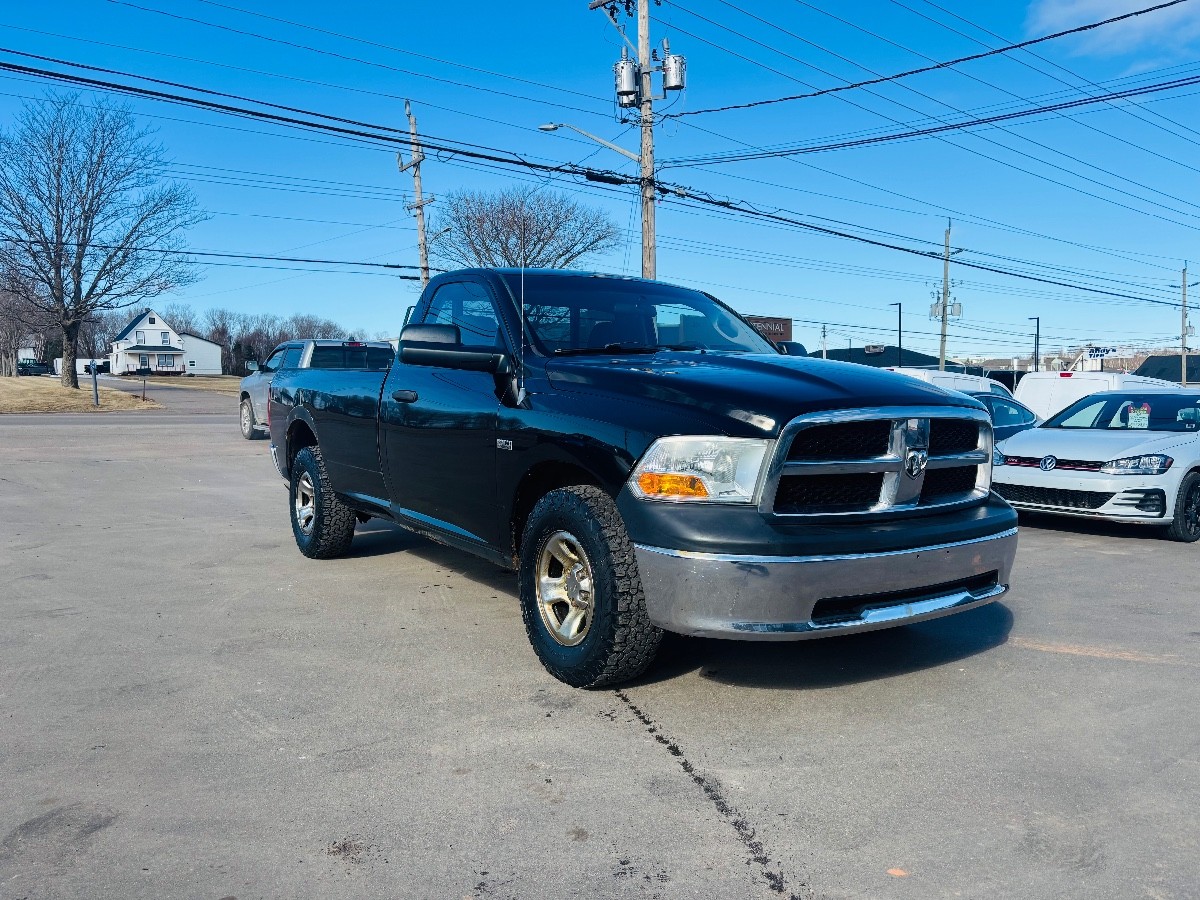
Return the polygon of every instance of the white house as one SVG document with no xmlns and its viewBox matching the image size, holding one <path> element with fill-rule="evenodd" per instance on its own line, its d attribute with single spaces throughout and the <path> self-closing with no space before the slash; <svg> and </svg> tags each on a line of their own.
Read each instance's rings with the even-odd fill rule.
<svg viewBox="0 0 1200 900">
<path fill-rule="evenodd" d="M 128 374 L 148 371 L 155 374 L 182 374 L 187 371 L 183 339 L 153 310 L 147 309 L 134 317 L 112 343 L 113 350 L 109 357 L 111 374 Z"/>
<path fill-rule="evenodd" d="M 181 332 L 180 336 L 184 352 L 183 357 L 186 374 L 203 375 L 222 375 L 222 345 L 189 332 Z"/>
</svg>

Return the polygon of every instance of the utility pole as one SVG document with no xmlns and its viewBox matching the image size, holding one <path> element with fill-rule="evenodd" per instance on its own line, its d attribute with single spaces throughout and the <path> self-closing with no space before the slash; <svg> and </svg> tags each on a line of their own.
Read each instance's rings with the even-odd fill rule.
<svg viewBox="0 0 1200 900">
<path fill-rule="evenodd" d="M 941 325 L 939 359 L 939 370 L 945 371 L 947 333 L 947 329 L 949 310 L 949 296 L 950 286 L 949 273 L 950 251 L 950 238 L 951 228 L 949 220 L 945 232 L 943 285 L 941 307 Z"/>
<path fill-rule="evenodd" d="M 1040 371 L 1040 317 L 1028 317 L 1030 320 L 1035 321 L 1035 342 L 1033 364 L 1033 371 Z"/>
<path fill-rule="evenodd" d="M 641 129 L 640 176 L 642 231 L 642 278 L 655 279 L 656 270 L 654 154 L 652 72 L 650 54 L 650 0 L 638 0 L 637 7 L 638 35 L 638 56 L 640 71 L 641 103 L 640 107 Z"/>
<path fill-rule="evenodd" d="M 903 359 L 902 354 L 903 350 L 902 343 L 902 303 L 898 302 L 889 303 L 890 306 L 896 306 L 898 311 L 898 317 L 897 321 L 898 327 L 897 334 L 898 342 L 897 346 L 898 350 L 897 355 L 897 366 L 903 367 Z"/>
<path fill-rule="evenodd" d="M 821 347 L 822 349 L 822 359 L 828 359 L 827 352 L 827 327 L 823 324 L 822 329 Z"/>
<path fill-rule="evenodd" d="M 401 155 L 397 154 L 398 171 L 403 172 L 410 168 L 413 170 L 414 192 L 414 202 L 407 207 L 414 212 L 416 220 L 420 273 L 422 288 L 429 284 L 429 269 L 424 210 L 424 205 L 434 201 L 432 197 L 427 200 L 423 198 L 420 168 L 424 158 L 417 131 L 416 119 L 412 112 L 410 102 L 405 100 L 405 111 L 410 127 L 410 158 L 407 163 L 403 162 Z"/>
<path fill-rule="evenodd" d="M 614 67 L 615 83 L 618 105 L 622 109 L 638 108 L 641 135 L 640 152 L 638 156 L 642 230 L 642 277 L 648 279 L 656 278 L 656 184 L 654 170 L 654 121 L 653 101 L 684 89 L 686 61 L 682 56 L 671 53 L 669 43 L 664 39 L 661 62 L 651 50 L 650 31 L 650 0 L 636 0 L 637 43 L 631 42 L 617 22 L 618 10 L 623 7 L 628 15 L 632 4 L 621 0 L 590 0 L 589 9 L 603 8 L 624 42 L 636 54 L 636 62 L 628 58 L 628 50 L 623 48 L 622 57 Z M 663 94 L 656 98 L 653 93 L 652 75 L 656 70 L 662 73 Z M 602 144 L 612 147 L 608 142 L 600 140 Z"/>
<path fill-rule="evenodd" d="M 1187 387 L 1187 333 L 1188 329 L 1187 306 L 1187 266 L 1186 261 L 1182 273 L 1181 340 L 1181 385 Z"/>
</svg>

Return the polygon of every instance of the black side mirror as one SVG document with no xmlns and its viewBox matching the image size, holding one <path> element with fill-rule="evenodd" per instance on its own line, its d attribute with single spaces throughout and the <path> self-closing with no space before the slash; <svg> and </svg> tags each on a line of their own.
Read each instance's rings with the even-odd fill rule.
<svg viewBox="0 0 1200 900">
<path fill-rule="evenodd" d="M 405 364 L 494 373 L 501 373 L 507 365 L 507 359 L 504 353 L 492 347 L 471 347 L 462 345 L 460 329 L 455 325 L 432 324 L 414 324 L 405 326 L 401 333 L 399 343 L 399 354 L 401 362 Z"/>
<path fill-rule="evenodd" d="M 776 348 L 780 354 L 784 355 L 805 357 L 809 355 L 805 346 L 801 343 L 793 341 L 781 341 L 776 343 Z"/>
</svg>

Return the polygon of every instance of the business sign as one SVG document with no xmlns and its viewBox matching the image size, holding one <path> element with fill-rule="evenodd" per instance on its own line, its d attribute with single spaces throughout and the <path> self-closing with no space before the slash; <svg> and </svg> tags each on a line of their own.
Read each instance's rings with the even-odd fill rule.
<svg viewBox="0 0 1200 900">
<path fill-rule="evenodd" d="M 746 320 L 765 338 L 771 342 L 792 341 L 792 319 L 779 317 L 745 316 Z"/>
<path fill-rule="evenodd" d="M 1087 358 L 1094 359 L 1103 358 L 1117 354 L 1117 348 L 1111 347 L 1087 347 Z"/>
<path fill-rule="evenodd" d="M 864 347 L 864 352 L 869 355 L 874 355 L 883 354 L 886 349 L 886 345 L 869 344 Z"/>
</svg>

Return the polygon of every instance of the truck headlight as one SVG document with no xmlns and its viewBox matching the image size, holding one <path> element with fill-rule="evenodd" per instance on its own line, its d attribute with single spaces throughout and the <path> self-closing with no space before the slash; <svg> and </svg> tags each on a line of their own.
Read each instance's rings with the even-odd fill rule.
<svg viewBox="0 0 1200 900">
<path fill-rule="evenodd" d="M 631 490 L 639 498 L 674 501 L 747 504 L 755 502 L 771 440 L 708 436 L 704 437 L 672 436 L 656 440 L 637 465 L 629 479 Z"/>
<path fill-rule="evenodd" d="M 1165 473 L 1173 463 L 1173 458 L 1160 454 L 1155 454 L 1114 459 L 1107 462 L 1099 469 L 1100 473 L 1118 475 L 1157 475 Z"/>
</svg>

